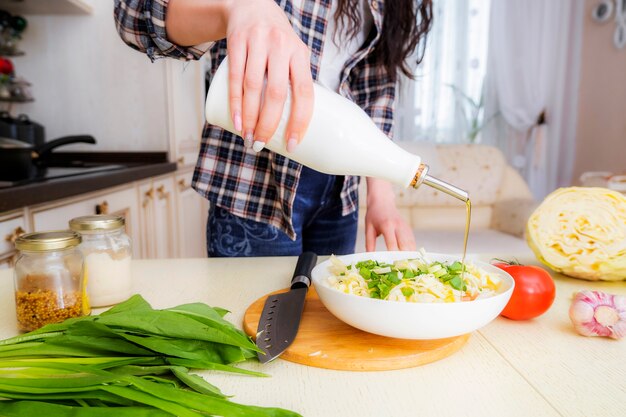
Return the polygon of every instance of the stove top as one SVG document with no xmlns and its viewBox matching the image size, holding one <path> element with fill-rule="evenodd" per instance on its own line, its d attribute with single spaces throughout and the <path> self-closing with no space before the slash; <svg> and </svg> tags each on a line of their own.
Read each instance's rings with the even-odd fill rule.
<svg viewBox="0 0 626 417">
<path fill-rule="evenodd" d="M 54 179 L 74 176 L 92 173 L 115 170 L 126 168 L 124 165 L 118 165 L 110 164 L 108 165 L 80 166 L 50 167 L 40 169 L 32 176 L 26 179 L 15 181 L 0 181 L 0 188 L 9 188 Z"/>
</svg>

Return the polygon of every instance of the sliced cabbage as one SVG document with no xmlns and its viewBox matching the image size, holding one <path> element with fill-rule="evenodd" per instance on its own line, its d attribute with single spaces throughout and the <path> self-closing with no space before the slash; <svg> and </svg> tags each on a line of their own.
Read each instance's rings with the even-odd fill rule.
<svg viewBox="0 0 626 417">
<path fill-rule="evenodd" d="M 546 198 L 530 217 L 527 226 L 527 238 L 529 245 L 539 260 L 555 271 L 574 277 L 590 280 L 599 280 L 616 281 L 626 279 L 626 197 L 618 192 L 604 188 L 578 187 L 560 188 L 546 197 Z"/>
</svg>

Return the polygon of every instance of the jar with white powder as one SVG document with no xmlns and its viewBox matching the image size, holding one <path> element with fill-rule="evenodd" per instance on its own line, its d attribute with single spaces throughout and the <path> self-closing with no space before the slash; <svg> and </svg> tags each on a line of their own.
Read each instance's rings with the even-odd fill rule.
<svg viewBox="0 0 626 417">
<path fill-rule="evenodd" d="M 84 257 L 85 277 L 88 297 L 92 306 L 97 307 L 109 306 L 125 300 L 130 297 L 132 289 L 131 280 L 131 242 L 125 231 L 125 220 L 123 216 L 109 215 L 92 215 L 72 219 L 69 223 L 71 229 L 81 234 L 82 240 L 80 247 Z"/>
</svg>

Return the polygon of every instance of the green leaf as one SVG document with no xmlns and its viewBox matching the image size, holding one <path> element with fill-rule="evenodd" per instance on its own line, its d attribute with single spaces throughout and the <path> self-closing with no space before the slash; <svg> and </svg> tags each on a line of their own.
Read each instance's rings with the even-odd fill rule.
<svg viewBox="0 0 626 417">
<path fill-rule="evenodd" d="M 165 338 L 157 336 L 147 337 L 142 337 L 129 334 L 124 334 L 122 336 L 139 345 L 147 348 L 151 350 L 168 356 L 179 357 L 188 359 L 227 364 L 245 361 L 250 357 L 245 355 L 243 350 L 237 346 L 227 345 L 199 340 Z"/>
<path fill-rule="evenodd" d="M 105 316 L 110 314 L 129 313 L 139 311 L 154 311 L 150 304 L 139 294 L 135 294 L 125 301 L 114 306 L 108 310 L 100 314 L 100 316 Z"/>
<path fill-rule="evenodd" d="M 394 284 L 398 284 L 402 281 L 401 280 L 398 276 L 398 275 L 397 271 L 392 271 L 386 275 L 389 281 Z"/>
<path fill-rule="evenodd" d="M 264 377 L 268 377 L 269 375 L 259 372 L 247 370 L 245 369 L 227 365 L 215 363 L 211 363 L 203 361 L 198 361 L 180 358 L 167 358 L 167 362 L 173 365 L 181 366 L 189 368 L 197 369 L 210 370 L 222 371 L 232 373 L 236 373 L 253 376 Z"/>
<path fill-rule="evenodd" d="M 179 417 L 203 417 L 203 415 L 198 412 L 193 411 L 187 407 L 179 404 L 180 403 L 161 399 L 164 398 L 171 397 L 171 392 L 166 396 L 156 396 L 151 393 L 142 392 L 132 388 L 119 386 L 106 385 L 101 387 L 102 390 L 130 400 L 157 408 Z M 154 383 L 150 383 L 154 386 L 159 387 L 159 384 Z M 177 391 L 182 392 L 182 390 L 178 390 Z M 206 398 L 212 398 L 207 396 Z"/>
<path fill-rule="evenodd" d="M 211 395 L 223 398 L 228 397 L 222 393 L 220 389 L 215 386 L 211 384 L 203 378 L 199 376 L 194 374 L 190 374 L 186 368 L 182 367 L 172 367 L 172 371 L 177 378 L 183 383 L 189 387 L 200 393 Z"/>
<path fill-rule="evenodd" d="M 465 291 L 466 287 L 465 283 L 460 275 L 455 275 L 452 279 L 448 281 L 448 284 L 455 289 L 461 291 Z"/>
<path fill-rule="evenodd" d="M 174 415 L 158 409 L 150 407 L 91 407 L 87 408 L 67 406 L 41 401 L 0 401 L 0 415 L 7 417 L 25 417 L 34 416 L 57 417 L 173 417 Z"/>
<path fill-rule="evenodd" d="M 127 399 L 119 397 L 110 393 L 100 391 L 95 389 L 91 391 L 77 392 L 66 392 L 51 394 L 39 394 L 17 393 L 6 392 L 0 391 L 0 398 L 24 400 L 36 400 L 40 401 L 53 400 L 66 400 L 70 398 L 76 399 L 79 398 L 87 400 L 92 400 L 97 399 L 101 402 L 118 406 L 131 406 L 135 404 L 134 402 Z M 0 405 L 6 402 L 4 401 L 0 401 Z"/>
<path fill-rule="evenodd" d="M 370 270 L 366 268 L 363 267 L 359 269 L 359 273 L 365 280 L 371 279 L 371 274 L 372 274 Z"/>
<path fill-rule="evenodd" d="M 370 269 L 376 268 L 378 265 L 378 263 L 376 261 L 372 260 L 364 260 L 366 261 L 361 261 L 356 263 L 356 268 L 359 269 L 363 268 Z"/>
<path fill-rule="evenodd" d="M 401 288 L 401 290 L 402 294 L 406 297 L 408 297 L 412 296 L 415 292 L 413 288 L 409 287 L 405 287 Z"/>
<path fill-rule="evenodd" d="M 415 272 L 410 269 L 405 269 L 407 270 L 402 270 L 403 276 L 403 277 L 408 279 L 413 278 L 416 276 Z"/>
<path fill-rule="evenodd" d="M 455 262 L 448 266 L 448 270 L 455 272 L 459 272 L 462 271 L 463 267 L 463 265 L 461 262 L 457 261 L 455 261 Z"/>
<path fill-rule="evenodd" d="M 256 351 L 260 351 L 249 339 L 236 332 L 213 328 L 183 315 L 168 311 L 154 310 L 152 311 L 136 311 L 131 314 L 115 314 L 99 317 L 98 322 L 116 330 L 123 330 L 165 337 L 208 341 L 222 343 L 247 348 Z"/>
<path fill-rule="evenodd" d="M 222 398 L 204 395 L 195 392 L 176 389 L 154 383 L 137 378 L 131 377 L 131 383 L 138 389 L 155 397 L 171 399 L 175 399 L 177 403 L 187 408 L 226 417 L 240 417 L 238 416 L 257 417 L 275 416 L 278 417 L 294 417 L 299 415 L 291 411 L 274 408 L 265 408 L 245 405 L 234 403 Z"/>
</svg>

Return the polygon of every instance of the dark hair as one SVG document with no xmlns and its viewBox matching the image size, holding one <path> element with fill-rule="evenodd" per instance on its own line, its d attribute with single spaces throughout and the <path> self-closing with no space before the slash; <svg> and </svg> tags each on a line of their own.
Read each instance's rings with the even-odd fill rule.
<svg viewBox="0 0 626 417">
<path fill-rule="evenodd" d="M 407 60 L 415 51 L 416 63 L 419 64 L 423 58 L 427 34 L 432 24 L 432 0 L 389 0 L 384 3 L 384 16 L 381 36 L 373 51 L 374 62 L 379 62 L 386 70 L 390 78 L 395 81 L 400 71 L 412 79 L 413 74 Z M 338 0 L 338 7 L 334 17 L 338 27 L 343 25 L 349 38 L 356 36 L 360 29 L 362 18 L 359 12 L 359 0 Z M 343 22 L 345 17 L 347 21 L 347 25 Z"/>
</svg>

